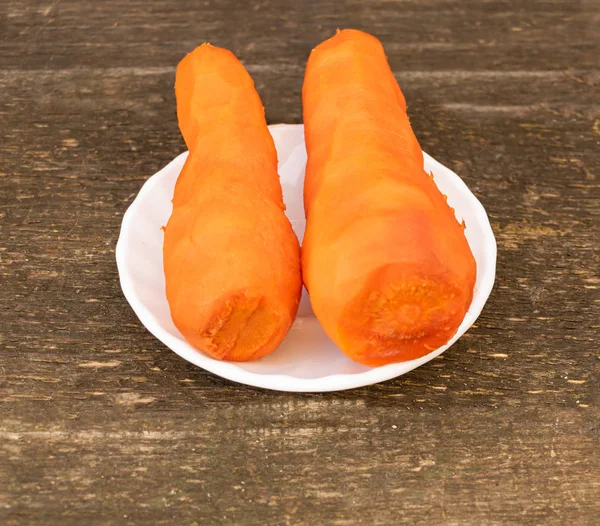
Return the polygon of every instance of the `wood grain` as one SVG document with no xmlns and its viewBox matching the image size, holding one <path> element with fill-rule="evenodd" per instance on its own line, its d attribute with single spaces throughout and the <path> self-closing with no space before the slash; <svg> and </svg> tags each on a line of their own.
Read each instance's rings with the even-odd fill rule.
<svg viewBox="0 0 600 526">
<path fill-rule="evenodd" d="M 0 523 L 8 525 L 35 524 L 416 524 L 596 524 L 600 508 L 600 272 L 600 63 L 600 7 L 596 1 L 536 0 L 528 2 L 436 0 L 315 2 L 105 1 L 7 1 L 0 6 L 0 343 Z M 300 94 L 304 64 L 309 50 L 337 27 L 360 27 L 380 36 L 408 100 L 411 121 L 424 149 L 460 174 L 488 210 L 499 246 L 497 285 L 477 325 L 440 358 L 400 378 L 371 387 L 323 395 L 289 395 L 235 385 L 185 363 L 143 329 L 121 294 L 113 255 L 122 215 L 146 179 L 185 148 L 176 126 L 173 87 L 174 66 L 184 53 L 206 39 L 234 50 L 248 67 L 265 103 L 269 122 L 301 122 Z"/>
</svg>

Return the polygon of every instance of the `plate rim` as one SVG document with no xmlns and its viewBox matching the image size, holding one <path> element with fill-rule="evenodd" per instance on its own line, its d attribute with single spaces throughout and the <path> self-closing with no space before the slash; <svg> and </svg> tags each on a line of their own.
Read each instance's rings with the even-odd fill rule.
<svg viewBox="0 0 600 526">
<path fill-rule="evenodd" d="M 165 166 L 146 180 L 124 213 L 115 251 L 120 286 L 127 301 L 144 327 L 168 348 L 187 361 L 222 378 L 245 385 L 283 392 L 328 392 L 345 390 L 374 384 L 392 379 L 407 373 L 437 357 L 455 343 L 470 327 L 466 328 L 462 333 L 457 332 L 449 342 L 428 354 L 418 359 L 379 366 L 360 373 L 343 373 L 324 376 L 317 378 L 301 378 L 283 374 L 263 374 L 242 369 L 234 362 L 218 361 L 193 348 L 188 342 L 177 338 L 164 329 L 135 292 L 133 281 L 126 269 L 126 249 L 135 213 L 144 197 L 169 173 L 173 165 L 179 162 L 188 155 L 187 151 L 178 155 Z M 494 286 L 497 258 L 497 243 L 486 211 L 482 204 L 465 183 L 454 171 L 443 165 L 425 152 L 424 157 L 430 164 L 450 172 L 453 183 L 459 187 L 462 194 L 466 195 L 482 229 L 485 233 L 484 252 L 487 265 L 482 271 L 477 298 L 474 294 L 469 310 L 477 299 L 483 302 L 471 325 L 476 321 L 485 305 Z M 269 130 L 291 127 L 303 127 L 303 124 L 282 124 L 269 125 Z M 468 310 L 463 321 L 470 314 Z"/>
</svg>

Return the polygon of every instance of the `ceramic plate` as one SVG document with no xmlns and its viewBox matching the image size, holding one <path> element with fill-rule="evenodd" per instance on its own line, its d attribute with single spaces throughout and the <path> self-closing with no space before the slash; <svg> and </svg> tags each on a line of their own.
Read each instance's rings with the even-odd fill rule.
<svg viewBox="0 0 600 526">
<path fill-rule="evenodd" d="M 372 368 L 355 363 L 345 356 L 326 335 L 312 312 L 307 295 L 304 290 L 297 318 L 281 346 L 272 354 L 255 362 L 239 363 L 217 361 L 192 347 L 173 325 L 166 296 L 162 254 L 163 236 L 162 226 L 166 225 L 172 211 L 171 201 L 175 183 L 187 156 L 184 152 L 147 181 L 125 214 L 116 250 L 117 262 L 122 289 L 126 298 L 145 327 L 169 348 L 188 361 L 223 378 L 248 385 L 283 391 L 308 392 L 335 391 L 373 384 L 399 376 L 429 361 L 443 352 L 468 330 L 480 313 L 491 291 L 494 282 L 496 259 L 496 242 L 483 206 L 456 174 L 425 154 L 425 171 L 433 173 L 436 184 L 448 197 L 449 205 L 455 208 L 457 220 L 466 222 L 466 236 L 477 263 L 477 275 L 473 301 L 457 333 L 449 343 L 419 359 Z M 288 216 L 298 237 L 302 241 L 305 225 L 302 196 L 306 156 L 302 125 L 280 125 L 269 126 L 278 151 L 279 169 Z"/>
</svg>

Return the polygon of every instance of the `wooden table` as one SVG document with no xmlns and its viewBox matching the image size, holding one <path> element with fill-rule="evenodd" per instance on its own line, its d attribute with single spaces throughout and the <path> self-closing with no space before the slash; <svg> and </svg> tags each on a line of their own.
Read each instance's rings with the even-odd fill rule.
<svg viewBox="0 0 600 526">
<path fill-rule="evenodd" d="M 164 524 L 305 525 L 391 525 L 598 524 L 600 509 L 600 186 L 600 4 L 595 0 L 470 1 L 449 0 L 273 2 L 108 0 L 101 2 L 4 0 L 0 8 L 0 396 L 0 523 L 4 525 Z M 311 47 L 332 34 L 336 27 L 359 27 L 380 36 L 408 100 L 412 123 L 424 149 L 460 174 L 488 210 L 499 245 L 497 285 L 477 325 L 440 358 L 394 381 L 353 391 L 319 395 L 284 394 L 235 385 L 192 366 L 167 349 L 142 327 L 120 292 L 114 254 L 122 215 L 145 180 L 185 148 L 176 124 L 173 85 L 175 66 L 185 53 L 205 40 L 234 50 L 256 80 L 270 122 L 301 123 L 301 87 L 305 62 Z"/>
</svg>

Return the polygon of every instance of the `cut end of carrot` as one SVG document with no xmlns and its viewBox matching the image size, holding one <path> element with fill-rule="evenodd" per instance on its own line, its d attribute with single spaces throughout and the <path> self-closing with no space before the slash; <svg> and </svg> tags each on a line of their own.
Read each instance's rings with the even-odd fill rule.
<svg viewBox="0 0 600 526">
<path fill-rule="evenodd" d="M 344 352 L 354 360 L 367 366 L 376 366 L 418 358 L 427 354 L 444 344 L 454 335 L 465 314 L 471 299 L 464 296 L 451 280 L 443 276 L 429 276 L 425 274 L 402 274 L 402 269 L 390 268 L 371 279 L 360 294 L 348 305 L 342 317 L 342 322 L 339 328 L 339 342 Z"/>
<path fill-rule="evenodd" d="M 178 327 L 182 333 L 191 344 L 217 359 L 232 361 L 243 361 L 254 360 L 264 356 L 275 350 L 287 332 L 290 324 L 271 306 L 266 298 L 262 296 L 253 296 L 240 292 L 216 302 L 212 311 L 197 328 L 185 327 Z"/>
</svg>

